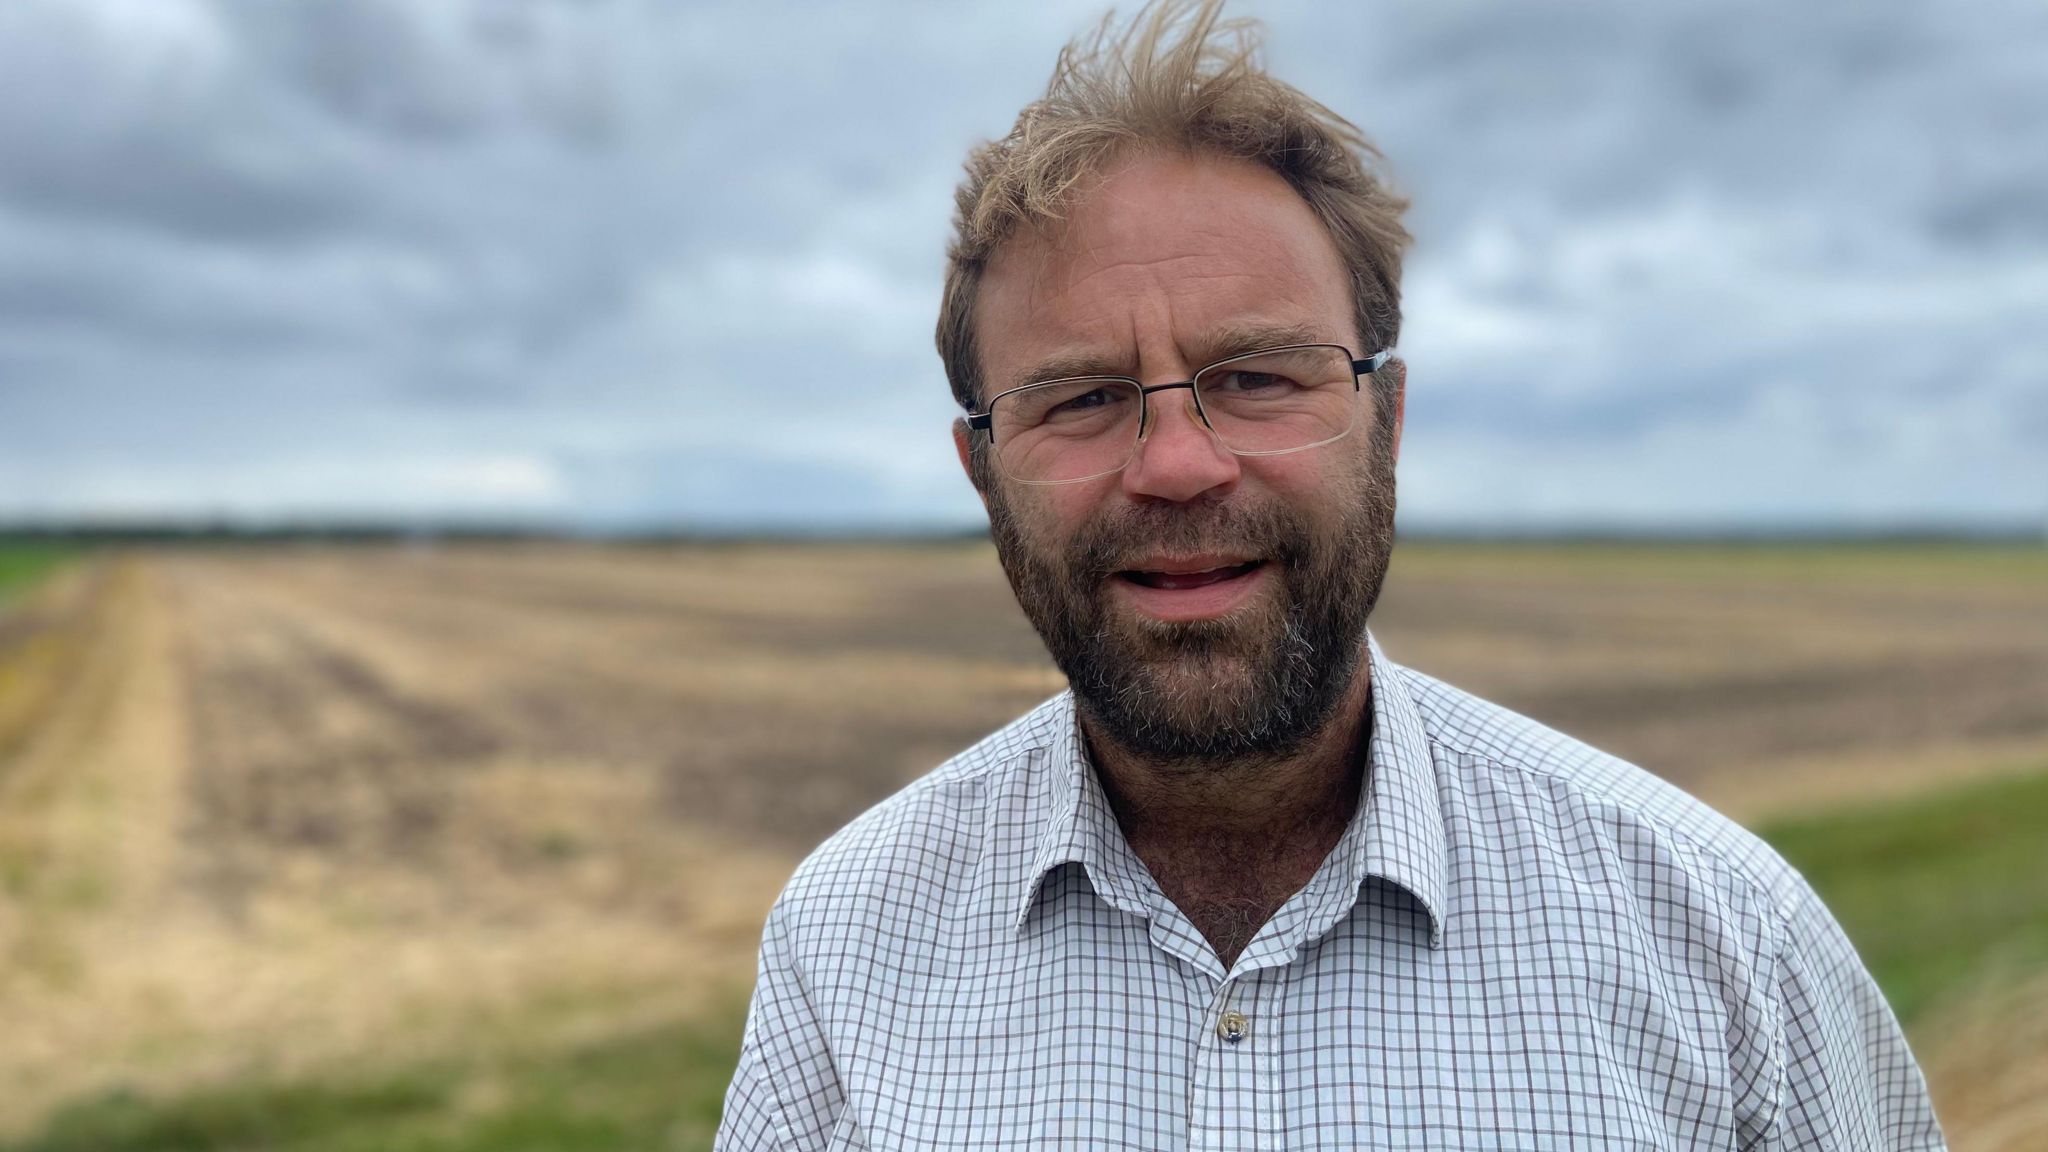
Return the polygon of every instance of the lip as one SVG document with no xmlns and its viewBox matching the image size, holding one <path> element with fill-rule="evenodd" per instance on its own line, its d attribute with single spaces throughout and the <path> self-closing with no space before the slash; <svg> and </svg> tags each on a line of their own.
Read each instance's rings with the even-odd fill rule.
<svg viewBox="0 0 2048 1152">
<path fill-rule="evenodd" d="M 1271 563 L 1261 561 L 1244 573 L 1190 588 L 1160 588 L 1137 583 L 1122 573 L 1132 571 L 1142 571 L 1173 575 L 1186 575 L 1254 563 L 1241 558 L 1206 556 L 1181 559 L 1141 561 L 1110 578 L 1119 595 L 1145 616 L 1164 621 L 1189 621 L 1218 618 L 1252 598 L 1270 577 Z"/>
<path fill-rule="evenodd" d="M 1185 557 L 1141 557 L 1121 566 L 1121 571 L 1138 571 L 1168 574 L 1190 574 L 1243 565 L 1256 562 L 1258 558 L 1244 555 L 1217 553 L 1200 553 Z"/>
</svg>

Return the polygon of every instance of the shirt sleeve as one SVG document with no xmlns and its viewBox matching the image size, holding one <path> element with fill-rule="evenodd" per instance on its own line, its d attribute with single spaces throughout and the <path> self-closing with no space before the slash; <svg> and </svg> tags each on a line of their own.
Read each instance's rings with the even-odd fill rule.
<svg viewBox="0 0 2048 1152">
<path fill-rule="evenodd" d="M 788 914 L 783 901 L 777 901 L 764 929 L 756 986 L 750 1007 L 737 1068 L 726 1097 L 713 1152 L 822 1152 L 844 1107 L 844 1097 L 823 1029 L 807 993 L 788 939 Z"/>
<path fill-rule="evenodd" d="M 1777 1115 L 1761 1147 L 1776 1152 L 1829 1149 L 1920 1150 L 1946 1148 L 1921 1072 L 1892 1010 L 1835 919 L 1809 887 L 1802 884 L 1778 953 L 1777 989 L 1782 1060 Z"/>
<path fill-rule="evenodd" d="M 792 1147 L 781 1138 L 779 1118 L 779 1103 L 760 1061 L 758 1049 L 747 1042 L 726 1096 L 719 1129 L 714 1144 L 714 1152 L 777 1152 Z"/>
</svg>

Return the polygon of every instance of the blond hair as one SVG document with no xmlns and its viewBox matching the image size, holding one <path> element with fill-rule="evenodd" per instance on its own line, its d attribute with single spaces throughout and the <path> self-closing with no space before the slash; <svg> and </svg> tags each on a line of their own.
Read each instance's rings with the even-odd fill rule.
<svg viewBox="0 0 2048 1152">
<path fill-rule="evenodd" d="M 1044 96 L 1023 109 L 1009 134 L 972 151 L 959 189 L 936 340 L 954 396 L 968 411 L 977 408 L 980 376 L 973 315 L 981 278 L 992 253 L 1021 227 L 1044 227 L 1057 221 L 1088 180 L 1133 148 L 1161 147 L 1226 156 L 1258 163 L 1286 179 L 1325 224 L 1348 271 L 1363 355 L 1394 344 L 1400 327 L 1399 288 L 1402 253 L 1410 238 L 1399 219 L 1407 204 L 1373 171 L 1380 154 L 1352 123 L 1262 70 L 1257 24 L 1220 18 L 1221 0 L 1159 0 L 1148 5 L 1120 32 L 1105 18 L 1094 34 L 1064 47 Z M 1391 402 L 1382 402 L 1381 420 L 1391 421 Z"/>
</svg>

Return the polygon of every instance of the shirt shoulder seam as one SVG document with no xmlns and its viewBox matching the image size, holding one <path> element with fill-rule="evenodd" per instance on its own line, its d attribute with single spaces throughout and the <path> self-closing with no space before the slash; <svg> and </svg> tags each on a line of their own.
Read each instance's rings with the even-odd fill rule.
<svg viewBox="0 0 2048 1152">
<path fill-rule="evenodd" d="M 1781 975 L 1787 948 L 1793 946 L 1793 917 L 1790 909 L 1782 906 L 1773 887 L 1752 874 L 1746 863 L 1652 810 L 1630 805 L 1602 789 L 1588 787 L 1563 773 L 1547 770 L 1540 765 L 1514 762 L 1493 753 L 1438 738 L 1436 733 L 1424 732 L 1431 749 L 1441 749 L 1510 772 L 1572 788 L 1590 802 L 1628 812 L 1697 853 L 1715 861 L 1742 884 L 1761 909 L 1769 912 L 1763 921 L 1770 938 L 1760 943 L 1758 960 L 1771 964 L 1768 982 L 1759 987 L 1775 990 Z M 1785 1024 L 1772 990 L 1769 1041 L 1771 1090 L 1766 1099 L 1764 1132 L 1773 1131 L 1782 1118 L 1785 1072 L 1783 1047 Z"/>
</svg>

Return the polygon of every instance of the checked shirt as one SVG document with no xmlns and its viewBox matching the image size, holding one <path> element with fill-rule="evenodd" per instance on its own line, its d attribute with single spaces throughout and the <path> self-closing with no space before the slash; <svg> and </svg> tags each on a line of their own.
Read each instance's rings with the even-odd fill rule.
<svg viewBox="0 0 2048 1152">
<path fill-rule="evenodd" d="M 1365 794 L 1351 825 L 1319 869 L 1227 969 L 1126 844 L 1083 748 L 1071 695 L 1062 693 L 858 818 L 804 861 L 769 915 L 745 1039 L 717 1142 L 724 1152 L 953 1148 L 1226 1149 L 1918 1149 L 1943 1147 L 1921 1076 L 1892 1013 L 1836 923 L 1803 879 L 1758 839 L 1657 777 L 1392 661 L 1369 639 L 1372 711 Z"/>
</svg>

